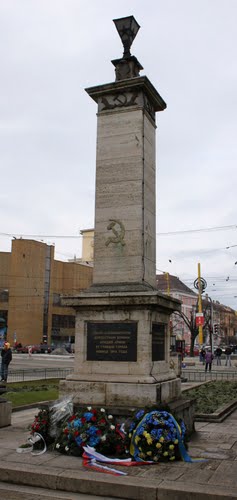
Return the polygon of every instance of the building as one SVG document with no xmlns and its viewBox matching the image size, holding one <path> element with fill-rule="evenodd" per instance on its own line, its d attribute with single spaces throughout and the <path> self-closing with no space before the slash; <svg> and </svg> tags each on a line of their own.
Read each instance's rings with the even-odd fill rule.
<svg viewBox="0 0 237 500">
<path fill-rule="evenodd" d="M 164 273 L 156 276 L 157 282 L 157 287 L 160 292 L 173 297 L 181 301 L 182 305 L 182 312 L 190 319 L 193 312 L 196 308 L 198 295 L 187 286 L 177 277 L 169 274 L 170 273 Z M 171 326 L 172 334 L 175 335 L 178 340 L 185 340 L 186 344 L 190 344 L 190 331 L 185 323 L 182 318 L 175 314 L 171 315 Z"/>
<path fill-rule="evenodd" d="M 38 344 L 42 342 L 60 344 L 74 341 L 75 329 L 75 313 L 73 309 L 61 306 L 61 295 L 71 295 L 90 286 L 92 279 L 92 268 L 76 262 L 62 262 L 54 259 L 54 247 L 38 241 L 22 239 L 12 239 L 12 252 L 0 252 L 0 317 L 6 320 L 8 328 L 7 332 L 8 340 L 12 343 L 16 341 L 25 344 Z"/>
<path fill-rule="evenodd" d="M 69 262 L 75 262 L 80 263 L 86 265 L 93 266 L 94 258 L 94 229 L 84 229 L 86 230 L 81 230 L 80 233 L 82 236 L 82 257 L 80 258 L 75 257 L 74 259 L 69 259 Z"/>
<path fill-rule="evenodd" d="M 204 331 L 204 342 L 208 344 L 210 343 L 210 330 L 213 334 L 213 340 L 214 344 L 227 343 L 231 341 L 234 343 L 234 339 L 237 334 L 237 316 L 235 311 L 229 307 L 224 305 L 217 301 L 213 301 L 207 294 L 202 297 L 202 306 L 205 317 L 209 319 Z M 170 275 L 169 273 L 164 273 L 157 276 L 157 287 L 160 292 L 178 299 L 182 302 L 182 311 L 188 319 L 191 319 L 191 314 L 195 315 L 197 308 L 198 294 L 193 291 L 182 282 L 178 277 Z M 174 314 L 171 317 L 171 329 L 177 340 L 185 340 L 186 344 L 190 344 L 190 331 L 182 318 Z M 213 327 L 214 331 L 212 331 L 212 321 L 213 323 Z"/>
</svg>

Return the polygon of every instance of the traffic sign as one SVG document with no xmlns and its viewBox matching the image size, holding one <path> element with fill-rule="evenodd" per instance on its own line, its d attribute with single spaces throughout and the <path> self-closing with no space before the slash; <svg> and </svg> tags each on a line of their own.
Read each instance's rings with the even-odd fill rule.
<svg viewBox="0 0 237 500">
<path fill-rule="evenodd" d="M 204 324 L 204 317 L 203 313 L 196 313 L 196 326 L 203 326 Z"/>
</svg>

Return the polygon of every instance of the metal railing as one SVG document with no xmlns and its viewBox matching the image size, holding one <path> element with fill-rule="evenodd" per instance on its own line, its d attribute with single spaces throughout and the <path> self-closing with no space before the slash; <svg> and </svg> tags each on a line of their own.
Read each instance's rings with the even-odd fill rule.
<svg viewBox="0 0 237 500">
<path fill-rule="evenodd" d="M 210 380 L 216 381 L 223 380 L 229 380 L 236 381 L 237 379 L 237 370 L 235 371 L 214 371 L 214 370 L 210 372 L 209 371 L 205 372 L 203 369 L 203 371 L 184 369 L 186 370 L 182 370 L 182 378 L 188 380 L 186 381 L 195 382 L 204 382 Z"/>
<path fill-rule="evenodd" d="M 34 380 L 59 379 L 64 379 L 73 372 L 73 368 L 35 368 L 34 370 L 30 369 L 9 370 L 8 375 L 8 382 L 21 382 Z"/>
</svg>

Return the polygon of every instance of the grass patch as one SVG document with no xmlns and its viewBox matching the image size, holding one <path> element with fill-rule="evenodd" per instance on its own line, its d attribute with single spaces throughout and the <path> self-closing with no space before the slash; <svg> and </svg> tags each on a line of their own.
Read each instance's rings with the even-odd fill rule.
<svg viewBox="0 0 237 500">
<path fill-rule="evenodd" d="M 7 384 L 7 393 L 4 394 L 4 398 L 12 402 L 12 406 L 14 407 L 26 405 L 34 403 L 58 399 L 59 389 L 59 379 L 47 379 L 47 381 L 43 380 L 38 380 L 23 382 L 19 382 L 11 383 Z"/>
<path fill-rule="evenodd" d="M 195 406 L 195 413 L 204 413 L 209 414 L 213 413 L 226 404 L 230 403 L 237 398 L 237 382 L 225 381 L 214 381 L 186 391 L 184 392 L 183 397 L 187 396 L 196 399 Z"/>
</svg>

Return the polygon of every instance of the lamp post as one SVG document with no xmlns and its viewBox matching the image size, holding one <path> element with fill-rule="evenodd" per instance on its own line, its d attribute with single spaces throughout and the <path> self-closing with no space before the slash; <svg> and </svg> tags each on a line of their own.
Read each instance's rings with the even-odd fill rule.
<svg viewBox="0 0 237 500">
<path fill-rule="evenodd" d="M 209 299 L 210 303 L 211 319 L 211 327 L 209 331 L 210 331 L 210 341 L 211 351 L 213 354 L 213 343 L 214 329 L 213 312 L 213 302 L 211 298 L 211 297 L 208 296 L 208 294 L 206 294 L 206 298 L 207 302 Z"/>
</svg>

